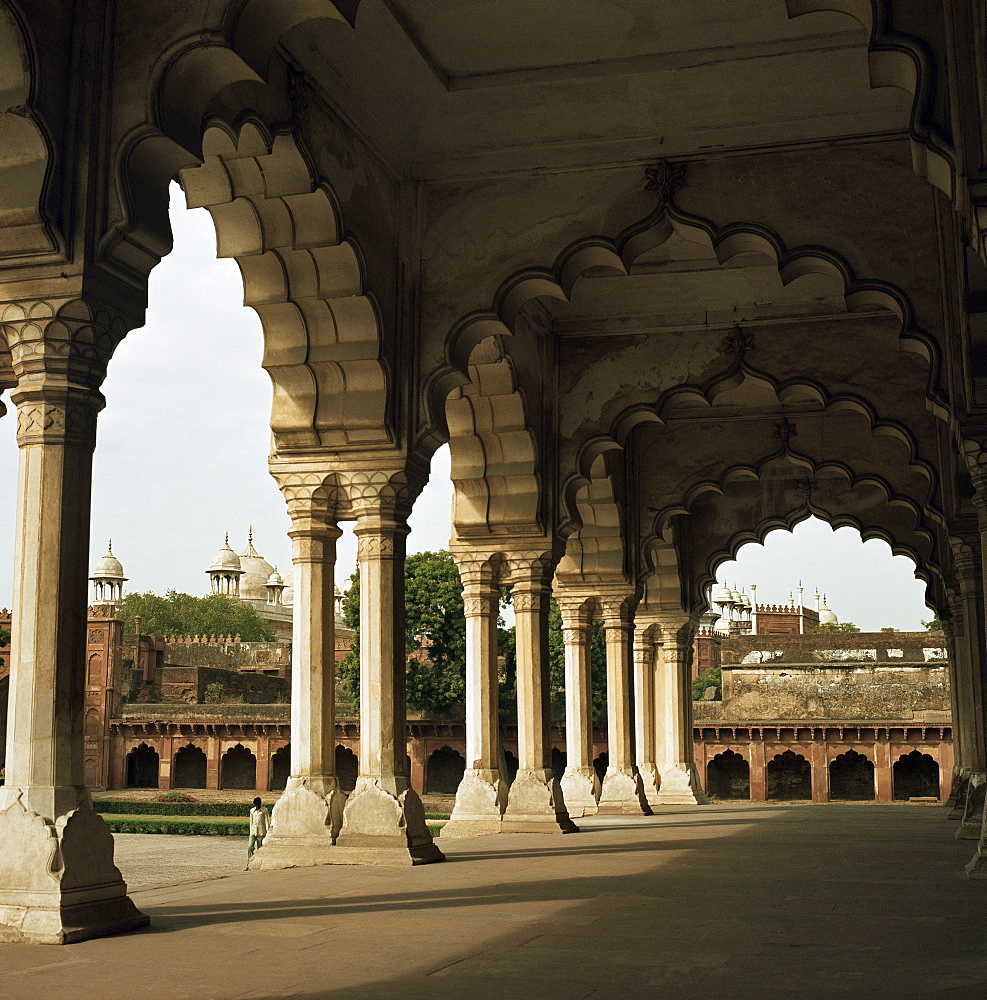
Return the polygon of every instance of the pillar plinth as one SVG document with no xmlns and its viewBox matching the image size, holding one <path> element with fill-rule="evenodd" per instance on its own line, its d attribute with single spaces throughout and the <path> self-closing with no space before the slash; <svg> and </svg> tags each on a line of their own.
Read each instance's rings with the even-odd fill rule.
<svg viewBox="0 0 987 1000">
<path fill-rule="evenodd" d="M 593 766 L 593 734 L 591 657 L 592 625 L 589 608 L 585 600 L 559 596 L 558 601 L 562 619 L 562 632 L 564 655 L 567 765 L 560 780 L 560 784 L 566 809 L 570 817 L 594 815 L 597 811 L 601 788 L 599 778 Z"/>
<path fill-rule="evenodd" d="M 497 618 L 499 607 L 499 590 L 483 571 L 460 559 L 460 572 L 464 582 L 464 608 L 466 620 L 466 756 L 468 766 L 458 787 L 455 805 L 449 820 L 441 829 L 440 837 L 449 838 L 501 833 L 502 817 L 507 806 L 508 788 L 499 769 L 499 696 L 497 650 Z"/>
<path fill-rule="evenodd" d="M 705 804 L 709 801 L 704 792 L 693 759 L 692 695 L 689 664 L 692 642 L 692 631 L 687 622 L 663 624 L 663 642 L 661 659 L 656 676 L 656 708 L 658 739 L 659 805 Z"/>
<path fill-rule="evenodd" d="M 950 796 L 950 801 L 946 803 L 948 808 L 947 819 L 957 821 L 962 819 L 965 811 L 967 787 L 971 772 L 969 768 L 954 767 Z"/>
<path fill-rule="evenodd" d="M 39 370 L 22 372 L 12 397 L 18 408 L 19 473 L 5 785 L 0 794 L 0 941 L 61 944 L 134 929 L 150 922 L 128 898 L 125 884 L 113 862 L 113 838 L 102 818 L 93 812 L 84 782 L 83 734 L 91 465 L 100 393 L 71 382 L 71 372 L 49 378 L 39 357 Z M 16 342 L 15 323 L 9 335 Z"/>
<path fill-rule="evenodd" d="M 985 808 L 985 794 L 987 794 L 987 773 L 980 771 L 971 771 L 967 782 L 963 813 L 956 834 L 956 839 L 981 841 L 983 833 L 983 824 Z"/>
<path fill-rule="evenodd" d="M 607 671 L 607 704 L 609 765 L 602 782 L 598 810 L 600 814 L 639 815 L 651 815 L 651 810 L 644 796 L 640 779 L 634 763 L 631 700 L 633 678 L 631 652 L 633 625 L 631 620 L 632 602 L 629 597 L 602 601 L 603 617 L 606 636 Z"/>
<path fill-rule="evenodd" d="M 294 573 L 290 777 L 273 810 L 271 831 L 247 865 L 251 870 L 329 864 L 333 845 L 341 827 L 345 798 L 335 773 L 335 639 L 334 580 L 335 546 L 341 530 L 327 519 L 324 500 L 298 496 L 299 487 L 284 484 L 292 518 L 291 538 Z"/>
<path fill-rule="evenodd" d="M 445 860 L 428 831 L 422 801 L 409 782 L 406 742 L 404 588 L 405 539 L 408 531 L 405 519 L 377 503 L 366 503 L 356 510 L 360 583 L 360 774 L 344 808 L 342 826 L 330 859 L 337 864 L 411 865 Z"/>
<path fill-rule="evenodd" d="M 514 576 L 513 596 L 516 621 L 519 770 L 510 788 L 502 826 L 502 832 L 568 833 L 577 829 L 567 813 L 559 783 L 551 767 L 549 688 L 547 566 L 533 573 L 531 563 L 524 566 L 520 576 Z"/>
</svg>

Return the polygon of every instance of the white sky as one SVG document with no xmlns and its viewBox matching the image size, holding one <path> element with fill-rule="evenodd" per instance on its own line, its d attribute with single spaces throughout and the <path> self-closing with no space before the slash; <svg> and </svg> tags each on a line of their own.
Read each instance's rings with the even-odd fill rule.
<svg viewBox="0 0 987 1000">
<path fill-rule="evenodd" d="M 282 498 L 266 469 L 269 441 L 270 381 L 261 367 L 261 328 L 255 312 L 242 306 L 242 283 L 235 261 L 215 259 L 215 232 L 206 210 L 186 211 L 178 186 L 173 186 L 172 218 L 176 248 L 151 274 L 147 325 L 126 337 L 110 364 L 94 462 L 91 565 L 103 554 L 109 538 L 129 577 L 128 590 L 208 592 L 206 569 L 228 530 L 236 552 L 246 546 L 248 525 L 253 525 L 255 548 L 283 572 L 290 567 L 289 523 Z M 865 629 L 919 629 L 921 619 L 931 617 L 909 559 L 891 556 L 889 546 L 876 540 L 863 543 L 852 528 L 832 529 L 815 519 L 799 524 L 794 533 L 772 532 L 764 546 L 745 545 L 737 561 L 723 564 L 717 577 L 745 587 L 757 582 L 759 603 L 782 603 L 801 578 L 809 607 L 815 587 L 827 593 L 831 610 Z M 432 476 L 412 513 L 409 552 L 445 548 L 449 539 L 451 499 L 448 448 L 442 448 L 433 459 Z M 0 606 L 10 605 L 17 459 L 11 405 L 0 424 Z M 339 542 L 337 580 L 343 584 L 355 566 L 356 548 L 350 524 Z"/>
</svg>

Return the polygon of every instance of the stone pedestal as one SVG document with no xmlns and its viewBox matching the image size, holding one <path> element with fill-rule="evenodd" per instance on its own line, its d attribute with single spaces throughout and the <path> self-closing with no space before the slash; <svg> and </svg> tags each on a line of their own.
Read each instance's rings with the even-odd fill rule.
<svg viewBox="0 0 987 1000">
<path fill-rule="evenodd" d="M 519 770 L 510 788 L 507 807 L 502 821 L 502 833 L 540 833 L 557 834 L 578 832 L 578 828 L 568 815 L 559 783 L 550 768 L 543 769 Z"/>
<path fill-rule="evenodd" d="M 623 768 L 609 767 L 603 779 L 598 807 L 598 814 L 621 815 L 651 815 L 651 810 L 644 796 L 641 782 L 635 768 Z"/>
<path fill-rule="evenodd" d="M 657 765 L 650 762 L 638 764 L 638 773 L 642 795 L 649 808 L 653 807 L 659 803 L 659 775 Z"/>
<path fill-rule="evenodd" d="M 357 864 L 391 866 L 408 866 L 442 861 L 445 857 L 433 841 L 426 824 L 423 804 L 407 779 L 361 775 L 347 801 L 343 816 L 343 826 L 328 860 L 333 864 Z"/>
<path fill-rule="evenodd" d="M 104 821 L 85 804 L 52 822 L 24 808 L 18 796 L 0 814 L 0 942 L 63 944 L 133 930 L 147 925 L 150 919 L 138 910 L 127 895 L 127 887 L 113 861 L 113 837 Z"/>
<path fill-rule="evenodd" d="M 985 803 L 985 793 L 987 793 L 987 775 L 983 772 L 971 772 L 967 784 L 963 815 L 960 820 L 960 825 L 956 832 L 956 839 L 965 840 L 981 840 Z"/>
<path fill-rule="evenodd" d="M 262 846 L 248 863 L 250 870 L 265 870 L 330 864 L 335 839 L 341 827 L 346 794 L 340 789 L 336 775 L 320 777 L 291 777 L 273 809 L 271 830 Z"/>
<path fill-rule="evenodd" d="M 575 767 L 567 766 L 559 783 L 568 815 L 575 818 L 595 815 L 598 811 L 598 803 L 601 792 L 601 784 L 593 766 L 585 767 Z"/>
<path fill-rule="evenodd" d="M 966 806 L 966 795 L 970 774 L 969 769 L 958 769 L 954 772 L 949 801 L 946 804 L 948 808 L 947 819 L 958 821 L 962 819 Z"/>
<path fill-rule="evenodd" d="M 463 778 L 457 790 L 455 805 L 449 821 L 440 829 L 441 838 L 467 837 L 502 833 L 502 818 L 508 802 L 508 788 L 498 769 L 469 769 L 464 772 Z"/>
<path fill-rule="evenodd" d="M 658 805 L 689 805 L 708 804 L 709 800 L 703 791 L 695 766 L 677 761 L 658 764 L 660 782 L 657 798 Z"/>
</svg>

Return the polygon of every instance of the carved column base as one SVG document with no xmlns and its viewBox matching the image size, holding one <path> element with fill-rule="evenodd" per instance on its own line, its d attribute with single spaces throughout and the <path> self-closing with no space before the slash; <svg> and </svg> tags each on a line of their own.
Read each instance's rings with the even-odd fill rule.
<svg viewBox="0 0 987 1000">
<path fill-rule="evenodd" d="M 85 804 L 52 822 L 28 810 L 17 800 L 0 814 L 0 941 L 42 944 L 64 944 L 129 931 L 148 925 L 149 917 L 138 910 L 127 895 L 127 887 L 113 861 L 113 837 L 104 821 Z"/>
<path fill-rule="evenodd" d="M 602 783 L 598 812 L 602 815 L 651 815 L 652 811 L 645 800 L 640 780 L 634 769 L 623 769 L 609 768 Z"/>
<path fill-rule="evenodd" d="M 573 767 L 567 767 L 560 782 L 565 808 L 570 817 L 590 816 L 597 814 L 601 788 L 600 781 L 593 767 Z"/>
<path fill-rule="evenodd" d="M 248 863 L 249 870 L 269 870 L 293 867 L 304 867 L 331 863 L 329 856 L 341 826 L 346 795 L 340 790 L 337 776 L 310 777 L 289 777 L 285 790 L 273 808 L 271 829 L 264 842 Z"/>
<path fill-rule="evenodd" d="M 644 762 L 637 765 L 643 796 L 647 805 L 653 809 L 659 802 L 659 778 L 657 765 L 652 762 Z"/>
<path fill-rule="evenodd" d="M 972 879 L 987 879 L 987 813 L 983 822 L 980 839 L 974 856 L 965 868 L 966 875 Z"/>
<path fill-rule="evenodd" d="M 703 791 L 694 767 L 680 763 L 659 764 L 660 781 L 657 799 L 657 805 L 695 805 L 708 804 L 709 800 Z"/>
<path fill-rule="evenodd" d="M 455 805 L 449 820 L 441 829 L 440 836 L 446 838 L 480 836 L 500 833 L 503 814 L 507 806 L 508 796 L 507 786 L 498 769 L 467 769 L 457 790 Z"/>
<path fill-rule="evenodd" d="M 982 831 L 985 801 L 985 793 L 987 793 L 987 775 L 983 772 L 972 772 L 969 776 L 966 792 L 964 811 L 956 835 L 956 839 L 967 840 L 980 840 Z"/>
<path fill-rule="evenodd" d="M 535 769 L 531 770 L 519 770 L 509 791 L 507 808 L 503 818 L 502 833 L 550 833 L 554 834 L 579 832 L 567 813 L 559 783 L 551 769 Z"/>
<path fill-rule="evenodd" d="M 433 841 L 426 824 L 423 804 L 417 793 L 411 788 L 407 778 L 390 776 L 362 776 L 357 779 L 355 790 L 348 797 L 343 814 L 343 824 L 327 863 L 336 864 L 393 865 L 415 865 L 444 861 L 445 857 Z"/>
<path fill-rule="evenodd" d="M 946 804 L 949 809 L 947 820 L 962 820 L 966 805 L 966 794 L 971 772 L 969 768 L 962 768 L 954 772 L 949 799 Z"/>
</svg>

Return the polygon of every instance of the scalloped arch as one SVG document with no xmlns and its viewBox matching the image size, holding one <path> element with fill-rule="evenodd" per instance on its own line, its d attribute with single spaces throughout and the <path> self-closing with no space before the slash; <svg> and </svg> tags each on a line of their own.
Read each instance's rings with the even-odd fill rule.
<svg viewBox="0 0 987 1000">
<path fill-rule="evenodd" d="M 528 421 L 525 399 L 517 382 L 513 361 L 497 335 L 481 340 L 472 350 L 468 365 L 468 381 L 450 391 L 445 406 L 451 457 L 451 475 L 454 485 L 453 525 L 458 538 L 540 534 L 541 502 L 536 443 Z"/>
<path fill-rule="evenodd" d="M 35 84 L 35 57 L 28 32 L 21 23 L 13 6 L 0 3 L 0 110 L 0 157 L 0 257 L 53 252 L 58 248 L 58 240 L 42 209 L 50 158 L 49 144 L 41 123 L 32 107 Z"/>
<path fill-rule="evenodd" d="M 235 141 L 225 128 L 208 129 L 203 139 L 204 163 L 180 172 L 188 206 L 208 208 L 217 230 L 218 256 L 236 258 L 244 281 L 245 303 L 256 310 L 264 327 L 264 365 L 275 387 L 271 423 L 280 452 L 317 447 L 344 448 L 390 441 L 385 415 L 387 382 L 380 354 L 379 321 L 374 304 L 364 291 L 362 266 L 356 247 L 342 236 L 340 212 L 329 190 L 315 184 L 307 163 L 291 136 L 279 134 L 270 140 L 255 124 L 246 124 Z"/>
</svg>

